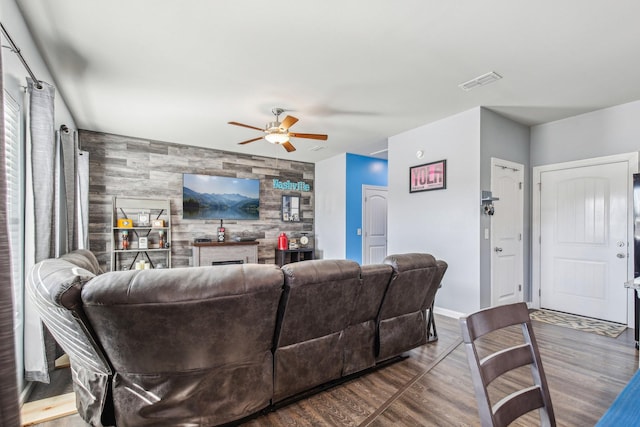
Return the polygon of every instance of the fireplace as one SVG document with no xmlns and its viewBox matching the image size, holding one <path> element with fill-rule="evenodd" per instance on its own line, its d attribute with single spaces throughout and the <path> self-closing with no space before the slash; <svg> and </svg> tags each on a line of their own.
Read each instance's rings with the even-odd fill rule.
<svg viewBox="0 0 640 427">
<path fill-rule="evenodd" d="M 221 265 L 240 264 L 244 264 L 244 261 L 242 260 L 226 260 L 224 261 L 212 261 L 211 264 L 212 266 Z"/>
<path fill-rule="evenodd" d="M 258 241 L 251 241 L 249 242 L 194 242 L 192 248 L 193 266 L 202 266 L 228 264 L 243 263 L 258 263 Z"/>
</svg>

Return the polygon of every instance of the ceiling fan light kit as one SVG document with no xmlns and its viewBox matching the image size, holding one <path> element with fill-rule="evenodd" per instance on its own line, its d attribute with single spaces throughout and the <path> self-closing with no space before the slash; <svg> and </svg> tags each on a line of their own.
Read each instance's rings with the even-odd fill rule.
<svg viewBox="0 0 640 427">
<path fill-rule="evenodd" d="M 287 132 L 285 130 L 284 132 L 278 131 L 275 131 L 268 133 L 265 135 L 265 139 L 269 142 L 273 143 L 274 144 L 281 144 L 285 142 L 289 141 L 289 136 Z"/>
<path fill-rule="evenodd" d="M 289 128 L 299 120 L 292 116 L 286 116 L 281 123 L 278 116 L 286 110 L 274 106 L 272 113 L 277 117 L 275 121 L 267 123 L 264 129 L 249 125 L 244 124 L 237 122 L 228 122 L 228 124 L 244 127 L 261 131 L 265 133 L 264 138 L 269 142 L 275 144 L 282 145 L 288 153 L 296 150 L 295 148 L 289 141 L 291 137 L 295 137 L 322 140 L 327 140 L 327 135 L 319 134 L 294 133 L 289 132 Z M 262 139 L 262 137 L 257 137 L 238 143 L 245 144 Z"/>
</svg>

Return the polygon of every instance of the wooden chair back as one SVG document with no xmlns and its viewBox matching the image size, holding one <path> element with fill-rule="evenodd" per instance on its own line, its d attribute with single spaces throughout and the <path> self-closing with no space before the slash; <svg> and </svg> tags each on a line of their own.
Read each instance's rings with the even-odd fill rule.
<svg viewBox="0 0 640 427">
<path fill-rule="evenodd" d="M 463 339 L 468 358 L 482 426 L 506 426 L 532 410 L 539 409 L 540 423 L 544 426 L 556 426 L 555 418 L 549 391 L 526 303 L 516 303 L 478 311 L 460 319 Z M 530 365 L 532 385 L 519 384 L 521 380 L 511 381 L 511 388 L 495 386 L 501 390 L 493 390 L 489 387 L 491 383 L 516 369 Z M 478 340 L 489 333 L 517 325 L 521 325 L 522 337 L 517 343 L 510 343 L 506 346 L 498 345 L 505 340 L 496 339 Z M 492 403 L 491 398 L 498 401 Z M 500 395 L 499 400 L 495 395 Z"/>
</svg>

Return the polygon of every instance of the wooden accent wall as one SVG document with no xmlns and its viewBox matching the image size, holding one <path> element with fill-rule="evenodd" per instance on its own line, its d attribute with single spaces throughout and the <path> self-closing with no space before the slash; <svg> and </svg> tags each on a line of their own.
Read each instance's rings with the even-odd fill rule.
<svg viewBox="0 0 640 427">
<path fill-rule="evenodd" d="M 274 251 L 279 233 L 284 232 L 290 237 L 299 237 L 301 232 L 314 234 L 314 164 L 287 160 L 283 150 L 283 159 L 255 156 L 151 140 L 80 130 L 79 143 L 81 149 L 89 152 L 90 161 L 89 208 L 89 249 L 97 255 L 103 270 L 110 270 L 111 196 L 149 198 L 170 198 L 172 214 L 172 267 L 190 266 L 191 244 L 197 236 L 215 238 L 219 220 L 182 220 L 182 185 L 183 173 L 188 173 L 260 179 L 260 221 L 224 221 L 227 238 L 244 233 L 257 236 L 259 241 L 258 252 L 259 263 L 274 263 Z M 301 196 L 302 222 L 292 223 L 281 221 L 280 216 L 282 198 L 284 194 Z M 311 185 L 310 192 L 284 191 L 273 188 L 273 179 L 295 182 L 304 181 Z"/>
</svg>

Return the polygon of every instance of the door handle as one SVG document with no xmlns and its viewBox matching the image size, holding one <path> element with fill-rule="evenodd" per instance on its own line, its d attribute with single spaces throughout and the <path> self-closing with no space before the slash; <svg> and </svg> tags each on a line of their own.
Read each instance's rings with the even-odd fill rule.
<svg viewBox="0 0 640 427">
<path fill-rule="evenodd" d="M 619 258 L 626 258 L 626 254 L 622 253 L 618 253 L 616 256 Z"/>
<path fill-rule="evenodd" d="M 499 247 L 495 247 L 494 250 L 495 252 L 499 252 L 498 253 L 503 251 L 503 249 Z"/>
</svg>

